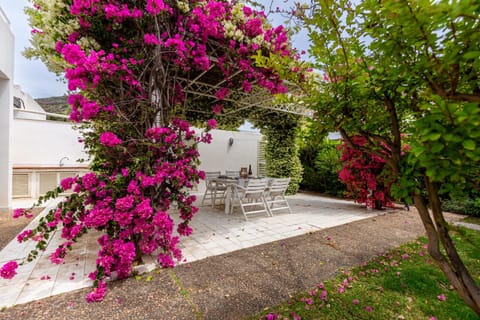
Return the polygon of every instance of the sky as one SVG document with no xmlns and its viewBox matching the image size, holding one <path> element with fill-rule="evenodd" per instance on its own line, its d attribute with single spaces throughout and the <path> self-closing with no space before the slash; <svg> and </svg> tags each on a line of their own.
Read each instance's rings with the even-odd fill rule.
<svg viewBox="0 0 480 320">
<path fill-rule="evenodd" d="M 27 0 L 0 0 L 0 6 L 6 14 L 11 23 L 10 27 L 15 37 L 15 64 L 14 83 L 20 85 L 23 91 L 29 94 L 34 98 L 39 98 L 56 96 L 60 96 L 67 93 L 66 84 L 53 73 L 49 72 L 43 63 L 39 60 L 28 60 L 22 54 L 25 48 L 30 46 L 29 40 L 31 27 L 29 27 L 27 17 L 23 11 L 26 6 L 31 6 Z M 308 50 L 308 44 L 307 35 L 304 33 L 294 37 L 293 42 L 294 46 L 300 50 Z M 280 23 L 275 20 L 275 24 Z M 282 1 L 279 3 L 286 3 Z"/>
<path fill-rule="evenodd" d="M 22 56 L 23 50 L 30 45 L 29 41 L 30 35 L 30 28 L 28 24 L 27 17 L 23 12 L 23 8 L 30 5 L 27 0 L 0 0 L 0 5 L 10 21 L 10 27 L 15 37 L 15 52 L 14 83 L 20 85 L 23 91 L 35 98 L 49 97 L 54 96 L 60 96 L 66 94 L 66 84 L 60 81 L 54 73 L 49 72 L 40 60 L 29 60 Z"/>
</svg>

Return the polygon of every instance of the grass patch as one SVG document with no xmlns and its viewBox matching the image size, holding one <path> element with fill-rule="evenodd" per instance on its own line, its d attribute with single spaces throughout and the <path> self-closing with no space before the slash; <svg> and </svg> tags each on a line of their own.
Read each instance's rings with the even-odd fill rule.
<svg viewBox="0 0 480 320">
<path fill-rule="evenodd" d="M 480 225 L 480 217 L 476 217 L 470 216 L 468 217 L 467 217 L 462 221 L 468 223 L 476 224 Z"/>
<path fill-rule="evenodd" d="M 380 254 L 369 262 L 350 270 L 342 271 L 340 275 L 334 279 L 318 284 L 309 291 L 300 294 L 294 298 L 278 306 L 266 309 L 252 319 L 415 319 L 478 319 L 477 315 L 467 307 L 427 253 L 425 238 L 421 238 L 384 254 Z M 458 251 L 476 281 L 480 283 L 480 232 L 462 228 L 456 228 L 452 233 Z"/>
</svg>

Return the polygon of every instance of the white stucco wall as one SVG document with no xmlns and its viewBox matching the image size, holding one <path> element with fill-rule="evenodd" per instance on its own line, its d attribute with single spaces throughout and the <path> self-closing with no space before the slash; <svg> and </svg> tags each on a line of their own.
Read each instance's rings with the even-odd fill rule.
<svg viewBox="0 0 480 320">
<path fill-rule="evenodd" d="M 58 167 L 62 158 L 62 165 L 67 166 L 71 166 L 78 165 L 77 160 L 81 158 L 86 158 L 87 156 L 83 151 L 82 145 L 78 141 L 78 132 L 74 131 L 71 124 L 66 122 L 18 119 L 14 119 L 14 134 L 13 167 L 35 166 L 42 167 Z"/>
<path fill-rule="evenodd" d="M 62 160 L 63 165 L 69 166 L 77 164 L 76 160 L 82 158 L 86 159 L 87 155 L 83 152 L 81 144 L 77 142 L 79 136 L 70 123 L 53 121 L 44 121 L 21 119 L 14 119 L 14 136 L 13 163 L 14 167 L 36 166 L 41 167 L 58 166 L 60 160 L 64 157 L 70 158 Z M 213 140 L 211 144 L 200 144 L 199 149 L 201 162 L 200 169 L 207 171 L 219 171 L 223 173 L 227 170 L 238 170 L 242 167 L 252 166 L 253 175 L 257 175 L 257 148 L 262 136 L 258 133 L 248 132 L 235 132 L 220 130 L 211 130 Z M 228 141 L 231 136 L 234 140 L 233 145 L 229 146 Z M 195 132 L 202 132 L 197 128 Z"/>
<path fill-rule="evenodd" d="M 45 110 L 27 93 L 23 91 L 19 85 L 13 85 L 13 96 L 18 98 L 23 101 L 23 106 L 26 108 L 21 110 L 14 108 L 14 119 L 29 119 L 46 120 Z M 32 111 L 36 113 L 24 112 L 25 111 Z"/>
<path fill-rule="evenodd" d="M 0 78 L 7 79 L 13 79 L 14 62 L 14 36 L 10 28 L 10 23 L 2 8 L 0 6 L 0 44 L 2 48 L 2 51 L 0 55 Z"/>
<path fill-rule="evenodd" d="M 200 144 L 199 149 L 201 162 L 200 169 L 207 171 L 220 171 L 224 174 L 226 170 L 236 170 L 240 171 L 240 167 L 247 167 L 252 166 L 253 175 L 257 175 L 257 164 L 258 144 L 262 137 L 262 134 L 251 132 L 236 132 L 220 130 L 212 130 L 212 135 L 213 139 L 211 144 Z M 233 145 L 229 146 L 229 138 L 233 138 Z"/>
<path fill-rule="evenodd" d="M 0 6 L 0 44 L 1 48 L 0 61 L 0 208 L 11 208 L 12 188 L 12 145 L 13 100 L 12 92 L 13 80 L 14 54 L 14 37 L 11 31 L 8 19 Z"/>
</svg>

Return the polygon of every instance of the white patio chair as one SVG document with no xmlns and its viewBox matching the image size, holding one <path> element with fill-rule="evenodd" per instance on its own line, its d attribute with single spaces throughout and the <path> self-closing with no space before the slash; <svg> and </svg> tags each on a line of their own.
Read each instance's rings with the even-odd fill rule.
<svg viewBox="0 0 480 320">
<path fill-rule="evenodd" d="M 265 199 L 265 190 L 267 187 L 267 181 L 264 179 L 249 179 L 247 186 L 234 185 L 234 201 L 232 201 L 232 208 L 230 212 L 234 212 L 233 211 L 235 204 L 235 200 L 237 200 L 240 207 L 244 216 L 246 221 L 248 221 L 248 215 L 265 212 L 268 216 L 270 216 Z"/>
<path fill-rule="evenodd" d="M 225 175 L 230 178 L 236 178 L 240 176 L 240 172 L 237 170 L 226 170 L 226 174 Z"/>
<path fill-rule="evenodd" d="M 285 196 L 285 193 L 288 187 L 290 182 L 290 178 L 270 178 L 270 184 L 265 194 L 265 197 L 269 214 L 273 216 L 273 211 L 280 210 L 288 209 L 290 215 L 292 212 L 288 202 Z"/>
<path fill-rule="evenodd" d="M 225 193 L 227 189 L 226 185 L 218 183 L 214 179 L 220 177 L 220 171 L 216 171 L 212 172 L 205 172 L 206 180 L 205 178 L 206 188 L 202 201 L 202 206 L 205 200 L 209 199 L 213 208 L 216 203 L 217 198 L 223 199 L 225 197 Z"/>
</svg>

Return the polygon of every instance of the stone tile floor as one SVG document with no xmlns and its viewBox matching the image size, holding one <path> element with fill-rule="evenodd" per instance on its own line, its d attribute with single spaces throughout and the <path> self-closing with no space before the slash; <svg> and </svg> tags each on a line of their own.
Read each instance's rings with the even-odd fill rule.
<svg viewBox="0 0 480 320">
<path fill-rule="evenodd" d="M 273 217 L 263 215 L 253 216 L 246 222 L 238 208 L 232 215 L 225 215 L 222 205 L 213 208 L 209 205 L 201 206 L 199 212 L 190 225 L 195 230 L 190 237 L 183 238 L 181 246 L 185 259 L 180 263 L 187 263 L 213 256 L 291 237 L 375 216 L 375 213 L 349 201 L 328 198 L 306 193 L 301 193 L 287 198 L 294 213 L 289 215 L 288 211 L 276 211 Z M 74 245 L 74 249 L 68 253 L 64 263 L 60 265 L 50 264 L 49 256 L 61 241 L 58 231 L 51 239 L 45 252 L 34 261 L 20 266 L 14 279 L 10 280 L 0 279 L 0 307 L 7 307 L 90 286 L 92 282 L 87 275 L 94 270 L 98 247 L 95 234 L 86 235 Z M 0 265 L 11 260 L 21 261 L 34 246 L 30 243 L 18 244 L 14 238 L 0 253 Z M 151 270 L 156 267 L 153 256 L 144 258 L 146 264 L 139 272 Z M 28 206 L 28 203 L 17 201 L 15 207 Z M 56 205 L 53 201 L 46 206 L 45 212 Z M 32 228 L 39 218 L 38 216 L 27 228 Z"/>
</svg>

